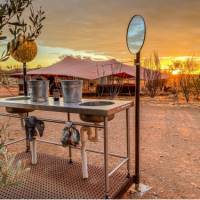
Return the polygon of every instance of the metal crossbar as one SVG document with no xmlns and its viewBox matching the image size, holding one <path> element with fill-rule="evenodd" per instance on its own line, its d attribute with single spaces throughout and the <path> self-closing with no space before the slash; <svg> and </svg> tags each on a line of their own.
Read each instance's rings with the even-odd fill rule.
<svg viewBox="0 0 200 200">
<path fill-rule="evenodd" d="M 39 139 L 37 139 L 38 142 L 50 144 L 59 146 L 63 146 L 61 144 L 56 142 L 50 141 Z M 128 158 L 126 156 L 122 156 L 118 154 L 110 153 L 109 154 L 110 156 L 123 159 Z M 104 152 L 102 151 L 98 151 L 90 149 L 86 149 L 86 152 L 97 153 L 98 154 L 102 154 L 103 156 Z M 75 147 L 71 146 L 71 148 L 78 150 L 80 150 L 80 147 Z"/>
<path fill-rule="evenodd" d="M 17 143 L 18 143 L 22 141 L 26 140 L 25 136 L 24 138 L 19 139 L 12 142 L 9 142 L 3 145 L 7 146 Z"/>
<path fill-rule="evenodd" d="M 81 126 L 90 127 L 99 128 L 103 129 L 104 127 L 103 125 L 97 124 L 86 123 L 80 122 L 74 122 L 73 120 L 72 124 L 74 125 Z M 52 123 L 65 124 L 66 122 L 66 120 L 51 119 L 43 118 L 37 118 L 40 120 L 46 122 Z M 5 116 L 14 118 L 18 118 L 21 119 L 21 118 L 25 119 L 26 118 L 15 114 L 4 113 L 0 112 L 0 116 Z"/>
<path fill-rule="evenodd" d="M 119 162 L 121 163 L 117 165 L 108 175 L 110 177 L 111 176 L 125 164 L 126 164 L 129 159 L 130 158 L 126 158 L 121 162 Z"/>
</svg>

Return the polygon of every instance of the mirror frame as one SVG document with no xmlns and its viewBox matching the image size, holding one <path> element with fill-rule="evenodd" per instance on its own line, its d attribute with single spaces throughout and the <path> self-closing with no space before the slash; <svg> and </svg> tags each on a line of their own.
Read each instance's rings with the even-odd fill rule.
<svg viewBox="0 0 200 200">
<path fill-rule="evenodd" d="M 146 31 L 147 33 L 146 27 L 146 23 L 144 17 L 141 15 L 134 15 L 131 19 L 128 25 L 127 31 L 126 34 L 126 41 L 127 47 L 130 53 L 132 54 L 136 54 L 140 52 L 144 45 L 146 38 Z M 143 20 L 144 24 L 144 29 L 145 27 L 144 33 L 144 37 L 143 42 L 139 50 L 137 51 L 139 52 L 133 53 L 129 47 L 128 42 L 128 36 L 129 30 L 131 23 L 135 17 L 139 17 Z"/>
</svg>

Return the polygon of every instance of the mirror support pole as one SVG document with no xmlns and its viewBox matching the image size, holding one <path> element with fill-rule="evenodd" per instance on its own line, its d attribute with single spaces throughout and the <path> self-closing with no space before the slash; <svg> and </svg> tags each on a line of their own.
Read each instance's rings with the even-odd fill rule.
<svg viewBox="0 0 200 200">
<path fill-rule="evenodd" d="M 136 69 L 136 81 L 135 98 L 135 178 L 136 190 L 139 186 L 140 180 L 140 53 L 139 51 L 136 55 L 135 63 Z"/>
<path fill-rule="evenodd" d="M 24 96 L 27 96 L 28 95 L 27 88 L 27 76 L 26 63 L 23 63 L 23 75 L 24 89 Z"/>
</svg>

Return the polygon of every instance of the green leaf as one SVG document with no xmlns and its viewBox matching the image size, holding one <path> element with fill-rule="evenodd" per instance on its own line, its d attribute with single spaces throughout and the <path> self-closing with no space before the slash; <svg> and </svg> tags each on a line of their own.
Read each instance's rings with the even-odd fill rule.
<svg viewBox="0 0 200 200">
<path fill-rule="evenodd" d="M 13 35 L 14 35 L 14 32 L 12 28 L 9 28 L 10 33 Z"/>
<path fill-rule="evenodd" d="M 5 36 L 0 36 L 0 40 L 4 40 L 8 37 Z"/>
<path fill-rule="evenodd" d="M 46 19 L 46 17 L 42 17 L 40 21 L 40 22 Z"/>
<path fill-rule="evenodd" d="M 2 58 L 1 57 L 0 62 L 4 62 L 8 60 L 9 58 L 9 56 L 6 56 Z"/>
<path fill-rule="evenodd" d="M 22 27 L 27 25 L 22 23 L 16 22 L 10 22 L 7 24 L 17 26 L 22 26 Z"/>
</svg>

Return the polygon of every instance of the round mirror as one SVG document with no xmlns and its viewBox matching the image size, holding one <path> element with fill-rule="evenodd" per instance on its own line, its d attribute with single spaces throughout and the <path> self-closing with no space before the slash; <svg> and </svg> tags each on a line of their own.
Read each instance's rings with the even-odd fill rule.
<svg viewBox="0 0 200 200">
<path fill-rule="evenodd" d="M 133 54 L 137 54 L 142 48 L 144 44 L 146 32 L 146 25 L 143 17 L 138 15 L 134 15 L 136 16 L 133 16 L 129 24 L 127 32 L 127 44 L 129 51 Z"/>
</svg>

